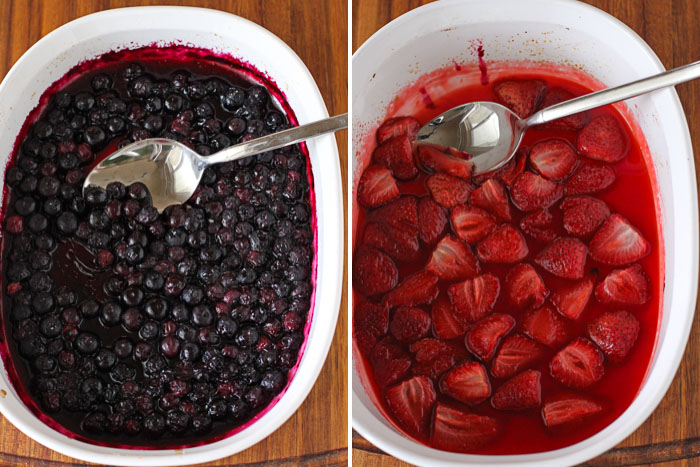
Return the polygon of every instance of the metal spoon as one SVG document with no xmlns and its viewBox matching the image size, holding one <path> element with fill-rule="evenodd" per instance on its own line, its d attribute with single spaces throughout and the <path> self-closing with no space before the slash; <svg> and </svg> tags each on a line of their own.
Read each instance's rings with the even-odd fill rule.
<svg viewBox="0 0 700 467">
<path fill-rule="evenodd" d="M 347 113 L 282 131 L 235 145 L 208 156 L 203 156 L 181 143 L 173 140 L 158 138 L 147 139 L 133 143 L 111 154 L 92 169 L 83 183 L 83 191 L 90 186 L 106 187 L 109 183 L 117 181 L 127 186 L 137 182 L 144 183 L 150 192 L 153 206 L 161 213 L 169 205 L 184 203 L 191 197 L 197 187 L 206 168 L 213 165 L 236 160 L 297 143 L 327 133 L 348 128 Z"/>
<path fill-rule="evenodd" d="M 469 160 L 474 163 L 474 174 L 483 173 L 499 168 L 508 162 L 515 154 L 527 129 L 540 124 L 630 98 L 659 89 L 695 79 L 700 77 L 700 61 L 613 88 L 606 89 L 559 103 L 541 110 L 524 119 L 520 118 L 508 108 L 494 102 L 474 102 L 455 107 L 443 113 L 422 127 L 417 134 L 416 145 L 432 145 L 442 149 L 452 148 L 469 156 Z"/>
</svg>

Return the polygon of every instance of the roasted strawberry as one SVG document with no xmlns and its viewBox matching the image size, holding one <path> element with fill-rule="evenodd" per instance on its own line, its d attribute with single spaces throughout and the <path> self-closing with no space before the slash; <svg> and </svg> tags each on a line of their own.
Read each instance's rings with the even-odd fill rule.
<svg viewBox="0 0 700 467">
<path fill-rule="evenodd" d="M 549 180 L 558 181 L 563 180 L 569 176 L 578 162 L 578 156 L 573 148 L 566 140 L 555 138 L 536 143 L 532 148 L 529 155 L 530 163 L 535 170 L 541 175 Z"/>
<path fill-rule="evenodd" d="M 418 436 L 422 435 L 427 432 L 433 406 L 437 399 L 437 395 L 431 380 L 424 376 L 416 376 L 397 385 L 388 389 L 386 393 L 386 400 L 389 408 L 396 418 L 401 428 L 411 435 Z"/>
<path fill-rule="evenodd" d="M 524 171 L 527 161 L 527 153 L 521 148 L 510 161 L 496 172 L 495 177 L 501 180 L 505 185 L 510 187 Z"/>
<path fill-rule="evenodd" d="M 424 337 L 429 333 L 431 326 L 431 319 L 429 314 L 421 309 L 409 307 L 399 307 L 393 313 L 389 328 L 391 334 L 397 341 L 404 342 L 414 342 Z"/>
<path fill-rule="evenodd" d="M 569 237 L 559 237 L 549 244 L 535 257 L 534 262 L 547 271 L 556 276 L 568 279 L 579 279 L 583 277 L 586 260 L 587 250 L 586 246 L 578 239 Z"/>
<path fill-rule="evenodd" d="M 464 158 L 442 152 L 435 148 L 425 145 L 419 145 L 417 151 L 418 158 L 424 169 L 427 169 L 433 172 L 440 172 L 444 173 L 467 180 L 471 179 L 473 168 L 473 163 Z"/>
<path fill-rule="evenodd" d="M 459 204 L 465 203 L 468 199 L 473 187 L 463 179 L 442 173 L 437 173 L 430 176 L 426 181 L 426 185 L 434 200 L 443 207 L 450 209 Z"/>
<path fill-rule="evenodd" d="M 508 273 L 505 282 L 505 293 L 509 302 L 514 308 L 519 309 L 527 307 L 538 307 L 544 304 L 545 299 L 549 295 L 549 291 L 540 276 L 532 266 L 526 263 L 515 265 Z"/>
<path fill-rule="evenodd" d="M 435 244 L 444 230 L 447 223 L 447 214 L 444 208 L 437 204 L 432 198 L 426 196 L 421 198 L 418 204 L 418 224 L 419 236 L 422 241 L 429 245 Z"/>
<path fill-rule="evenodd" d="M 391 308 L 398 306 L 414 306 L 431 303 L 437 296 L 439 292 L 437 287 L 438 277 L 428 272 L 419 272 L 405 279 L 395 288 L 384 296 L 384 304 Z"/>
<path fill-rule="evenodd" d="M 579 237 L 587 237 L 594 233 L 604 220 L 609 217 L 610 211 L 605 202 L 599 199 L 588 196 L 578 196 L 565 199 L 561 204 L 563 216 L 563 228 L 571 235 Z"/>
<path fill-rule="evenodd" d="M 358 184 L 357 199 L 361 206 L 368 208 L 375 208 L 399 197 L 399 191 L 395 181 L 391 173 L 387 168 L 377 165 L 371 165 L 365 169 Z"/>
<path fill-rule="evenodd" d="M 568 323 L 548 304 L 545 306 L 527 311 L 522 317 L 520 321 L 523 332 L 537 341 L 551 348 L 558 348 L 565 343 L 569 335 Z"/>
<path fill-rule="evenodd" d="M 390 257 L 376 249 L 363 245 L 357 250 L 353 264 L 353 287 L 359 292 L 364 295 L 369 296 L 387 292 L 395 287 L 398 281 L 398 270 Z"/>
<path fill-rule="evenodd" d="M 579 132 L 576 143 L 578 152 L 582 155 L 592 159 L 598 160 L 609 163 L 617 162 L 624 158 L 627 154 L 628 144 L 625 136 L 616 118 L 610 115 L 603 115 L 595 118 L 589 123 Z"/>
<path fill-rule="evenodd" d="M 477 256 L 481 261 L 489 263 L 513 263 L 521 261 L 528 255 L 529 251 L 526 241 L 522 234 L 517 228 L 510 224 L 503 224 L 498 227 L 477 245 Z"/>
<path fill-rule="evenodd" d="M 615 270 L 608 274 L 595 289 L 595 295 L 598 302 L 604 305 L 620 306 L 629 305 L 640 305 L 647 302 L 649 298 L 648 286 L 649 282 L 648 278 L 639 264 L 635 264 L 627 268 Z"/>
<path fill-rule="evenodd" d="M 471 193 L 470 199 L 471 205 L 483 208 L 502 220 L 510 221 L 512 217 L 511 215 L 507 192 L 503 185 L 498 181 L 494 179 L 489 179 Z"/>
<path fill-rule="evenodd" d="M 539 407 L 541 403 L 541 373 L 536 370 L 527 370 L 509 379 L 496 390 L 491 398 L 491 403 L 494 408 L 501 410 L 520 410 Z"/>
<path fill-rule="evenodd" d="M 552 205 L 562 197 L 563 189 L 561 185 L 546 179 L 539 175 L 526 171 L 517 179 L 511 188 L 510 194 L 513 204 L 522 211 L 533 211 L 539 209 L 547 208 Z"/>
<path fill-rule="evenodd" d="M 583 389 L 589 387 L 601 379 L 604 374 L 604 358 L 602 353 L 592 342 L 584 338 L 578 337 L 555 355 L 550 364 L 550 371 L 552 376 L 555 380 L 568 387 L 576 389 Z"/>
<path fill-rule="evenodd" d="M 541 242 L 550 242 L 557 237 L 556 228 L 554 223 L 552 214 L 546 209 L 542 209 L 533 212 L 523 217 L 520 223 L 520 227 L 524 233 Z"/>
<path fill-rule="evenodd" d="M 496 219 L 490 214 L 482 209 L 462 204 L 453 208 L 451 212 L 451 220 L 453 229 L 460 238 L 468 243 L 473 244 L 483 239 L 496 228 Z"/>
<path fill-rule="evenodd" d="M 479 320 L 491 312 L 500 292 L 500 282 L 496 276 L 489 274 L 484 274 L 473 279 L 469 279 L 463 282 L 455 284 L 449 287 L 448 292 L 448 296 L 456 313 L 468 322 L 472 323 Z"/>
<path fill-rule="evenodd" d="M 443 375 L 439 383 L 439 388 L 442 393 L 451 397 L 458 401 L 471 405 L 475 405 L 487 399 L 491 394 L 491 388 L 488 376 L 485 369 L 481 363 L 475 362 L 466 362 L 455 367 Z"/>
<path fill-rule="evenodd" d="M 543 125 L 546 128 L 558 129 L 570 131 L 577 131 L 584 127 L 591 119 L 589 111 L 579 113 L 558 119 Z M 548 89 L 542 102 L 541 108 L 546 108 L 551 106 L 575 98 L 573 94 L 562 88 L 555 87 Z"/>
<path fill-rule="evenodd" d="M 370 220 L 383 223 L 399 229 L 405 230 L 413 234 L 417 234 L 418 230 L 418 201 L 416 197 L 412 196 L 402 196 L 383 207 L 381 207 L 375 210 L 370 213 Z"/>
<path fill-rule="evenodd" d="M 488 362 L 493 356 L 500 341 L 516 324 L 515 320 L 511 315 L 505 314 L 492 314 L 475 323 L 465 337 L 465 346 L 471 353 L 484 362 Z"/>
<path fill-rule="evenodd" d="M 574 173 L 567 181 L 564 188 L 564 194 L 568 196 L 580 194 L 596 193 L 604 190 L 610 186 L 615 180 L 615 173 L 612 168 L 605 164 L 587 161 L 583 161 L 577 168 Z"/>
<path fill-rule="evenodd" d="M 546 349 L 539 343 L 521 334 L 513 334 L 505 338 L 504 341 L 493 360 L 491 368 L 492 375 L 498 378 L 508 378 L 518 373 L 535 365 L 545 357 L 546 353 Z"/>
<path fill-rule="evenodd" d="M 451 281 L 462 280 L 475 277 L 480 272 L 480 266 L 470 247 L 460 239 L 451 235 L 446 235 L 437 245 L 426 268 L 430 272 L 442 279 Z"/>
<path fill-rule="evenodd" d="M 409 140 L 413 141 L 421 126 L 419 121 L 412 117 L 395 117 L 384 121 L 378 129 L 376 134 L 377 142 L 380 145 L 393 137 L 402 136 L 408 136 Z"/>
<path fill-rule="evenodd" d="M 381 386 L 387 386 L 401 379 L 407 374 L 412 362 L 409 355 L 395 342 L 393 338 L 388 336 L 377 342 L 370 355 L 370 362 L 374 372 L 376 382 Z"/>
<path fill-rule="evenodd" d="M 467 354 L 463 346 L 452 343 L 430 338 L 425 338 L 415 343 L 410 346 L 410 351 L 415 353 L 415 363 L 412 369 L 414 375 L 425 375 L 435 379 L 458 363 L 467 359 Z"/>
<path fill-rule="evenodd" d="M 614 214 L 609 217 L 595 234 L 590 243 L 590 256 L 597 261 L 615 266 L 619 266 L 635 262 L 647 255 L 650 250 L 649 244 L 639 231 L 625 218 L 618 214 Z"/>
<path fill-rule="evenodd" d="M 370 246 L 374 247 L 384 252 L 397 261 L 413 261 L 417 259 L 419 255 L 419 243 L 417 235 L 410 234 L 410 231 L 377 222 L 369 222 L 365 228 L 363 239 L 364 244 Z"/>
<path fill-rule="evenodd" d="M 624 360 L 634 345 L 637 339 L 640 326 L 639 322 L 635 316 L 626 311 L 606 311 L 588 325 L 588 335 L 600 348 L 609 360 L 615 362 L 620 362 Z"/>
<path fill-rule="evenodd" d="M 413 178 L 419 173 L 414 161 L 412 145 L 409 137 L 404 135 L 390 138 L 378 146 L 374 151 L 372 158 L 373 163 L 388 168 L 396 179 L 403 180 L 409 180 Z"/>
<path fill-rule="evenodd" d="M 550 429 L 555 429 L 561 427 L 577 425 L 584 422 L 592 416 L 601 413 L 604 409 L 604 405 L 590 397 L 574 393 L 566 392 L 552 396 L 545 401 L 542 412 L 543 419 L 546 427 Z"/>
<path fill-rule="evenodd" d="M 432 320 L 433 332 L 435 336 L 441 339 L 453 339 L 464 336 L 468 328 L 468 324 L 464 318 L 456 314 L 449 300 L 444 297 L 439 297 L 432 305 Z"/>
<path fill-rule="evenodd" d="M 570 319 L 577 320 L 583 312 L 587 305 L 595 284 L 596 278 L 596 274 L 591 273 L 578 282 L 559 288 L 552 294 L 551 301 L 560 313 Z"/>
<path fill-rule="evenodd" d="M 436 407 L 432 435 L 432 444 L 439 449 L 462 452 L 469 449 L 481 448 L 496 438 L 500 430 L 498 422 L 495 418 L 466 412 L 438 401 Z"/>
<path fill-rule="evenodd" d="M 356 343 L 360 351 L 364 356 L 368 357 L 371 353 L 378 339 L 385 335 L 388 331 L 389 315 L 388 310 L 385 306 L 378 305 L 366 300 L 361 299 L 354 305 L 353 326 L 353 331 Z"/>
<path fill-rule="evenodd" d="M 546 84 L 541 80 L 504 80 L 495 84 L 493 88 L 495 94 L 498 101 L 509 108 L 521 118 L 525 118 L 531 115 L 539 105 L 546 89 Z"/>
</svg>

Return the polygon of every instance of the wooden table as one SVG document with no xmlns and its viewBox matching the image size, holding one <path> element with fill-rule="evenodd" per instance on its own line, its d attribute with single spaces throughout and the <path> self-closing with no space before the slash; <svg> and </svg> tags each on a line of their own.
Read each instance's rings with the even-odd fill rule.
<svg viewBox="0 0 700 467">
<path fill-rule="evenodd" d="M 259 1 L 255 0 L 167 1 L 92 0 L 58 1 L 0 0 L 0 9 L 0 80 L 29 47 L 52 30 L 78 17 L 104 9 L 161 3 L 205 7 L 223 10 L 249 19 L 272 31 L 294 49 L 310 70 L 319 86 L 331 115 L 347 111 L 347 2 L 333 0 L 318 0 L 301 2 L 292 0 Z M 347 297 L 344 292 L 337 328 L 330 352 L 316 384 L 298 411 L 271 436 L 240 454 L 206 465 L 231 465 L 235 464 L 276 466 L 299 465 L 346 465 L 348 456 L 347 407 Z M 22 465 L 43 466 L 86 465 L 55 452 L 28 438 L 0 415 L 0 465 Z M 347 186 L 347 131 L 337 133 L 344 194 Z M 343 197 L 347 212 L 347 196 Z M 346 278 L 342 290 L 347 288 Z"/>
<path fill-rule="evenodd" d="M 663 462 L 655 465 L 700 466 L 700 352 L 700 313 L 696 313 L 695 321 L 684 357 L 673 384 L 657 409 L 639 429 L 616 447 L 588 463 L 598 466 L 640 465 Z M 655 51 L 667 69 L 700 60 L 700 50 L 697 46 L 700 41 L 700 2 L 692 0 L 585 0 L 589 3 L 610 13 L 635 30 Z M 417 0 L 353 0 L 353 52 L 382 26 L 403 13 L 428 2 Z M 694 146 L 696 168 L 700 158 L 700 80 L 678 86 L 678 93 L 686 113 Z M 353 431 L 353 465 L 394 466 L 408 465 L 387 455 Z"/>
</svg>

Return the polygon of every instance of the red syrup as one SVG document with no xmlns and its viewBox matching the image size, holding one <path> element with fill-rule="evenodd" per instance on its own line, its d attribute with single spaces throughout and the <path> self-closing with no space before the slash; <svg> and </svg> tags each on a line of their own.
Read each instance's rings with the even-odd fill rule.
<svg viewBox="0 0 700 467">
<path fill-rule="evenodd" d="M 492 407 L 489 399 L 475 406 L 464 405 L 441 393 L 438 378 L 433 381 L 438 400 L 466 411 L 496 418 L 501 428 L 499 433 L 488 445 L 456 451 L 477 454 L 502 455 L 544 452 L 572 445 L 596 434 L 617 419 L 632 403 L 645 379 L 654 352 L 661 315 L 664 274 L 663 269 L 663 248 L 654 187 L 656 183 L 648 158 L 648 149 L 639 129 L 620 108 L 607 106 L 590 112 L 591 116 L 612 115 L 621 125 L 628 144 L 627 157 L 611 165 L 616 175 L 616 181 L 605 191 L 592 195 L 606 202 L 611 211 L 622 214 L 640 231 L 651 247 L 650 253 L 638 262 L 649 278 L 649 300 L 641 306 L 609 308 L 628 309 L 640 322 L 640 331 L 635 345 L 621 364 L 605 361 L 605 374 L 599 382 L 579 393 L 594 397 L 604 405 L 604 411 L 586 421 L 552 432 L 544 426 L 541 407 L 519 411 L 501 411 Z M 413 116 L 423 125 L 446 110 L 466 102 L 479 101 L 498 101 L 493 90 L 494 84 L 503 79 L 543 79 L 549 88 L 560 87 L 578 96 L 599 89 L 600 85 L 589 79 L 580 79 L 582 73 L 550 66 L 501 64 L 486 79 L 480 59 L 479 67 L 466 77 L 462 86 L 444 84 L 458 78 L 461 69 L 456 66 L 435 72 L 402 91 L 390 105 L 386 117 Z M 385 389 L 375 380 L 370 359 L 356 348 L 354 354 L 364 387 L 381 412 L 403 434 L 426 445 L 435 447 L 430 440 L 435 412 L 433 406 L 427 432 L 417 437 L 406 432 L 390 409 L 385 398 Z M 518 323 L 510 334 L 521 331 L 519 319 L 527 309 L 514 311 L 505 298 L 503 291 L 506 273 L 515 265 L 482 264 L 480 274 L 491 273 L 500 278 L 501 292 L 492 313 L 512 314 Z M 570 331 L 568 342 L 577 336 L 587 336 L 586 326 L 607 308 L 600 305 L 592 295 L 580 319 L 568 323 Z M 527 132 L 521 147 L 530 148 L 534 143 L 551 138 L 563 138 L 576 147 L 577 132 L 534 128 Z M 540 364 L 531 367 L 541 372 L 542 400 L 550 393 L 567 389 L 551 377 L 549 364 L 556 351 L 550 349 Z M 396 262 L 399 273 L 398 285 L 407 277 L 426 268 L 434 247 L 421 243 L 420 257 L 412 263 Z M 418 177 L 406 182 L 396 181 L 401 195 L 431 196 L 425 185 L 428 174 L 421 171 Z M 354 248 L 362 245 L 368 210 L 357 206 Z M 551 293 L 567 282 L 535 266 Z M 594 261 L 588 256 L 584 270 L 598 269 L 597 283 L 612 270 L 617 268 Z M 525 234 L 530 253 L 523 261 L 533 265 L 532 258 L 546 245 Z M 511 204 L 512 224 L 518 226 L 525 214 Z M 494 392 L 505 380 L 492 377 L 489 363 L 484 363 Z M 558 202 L 550 210 L 561 233 L 561 212 Z M 439 299 L 447 296 L 447 287 L 456 282 L 439 280 Z M 375 145 L 373 132 L 364 138 L 363 151 L 372 150 Z M 355 289 L 353 296 L 354 307 L 364 299 Z M 409 368 L 408 374 L 389 386 L 393 386 L 413 376 Z M 372 153 L 360 154 L 360 159 L 369 161 Z M 418 306 L 430 314 L 431 304 Z M 446 232 L 453 234 L 448 216 Z M 464 338 L 457 338 L 453 342 L 463 346 Z M 400 344 L 410 357 L 409 345 Z M 432 327 L 427 337 L 434 337 Z M 479 360 L 470 354 L 468 360 Z M 478 84 L 480 80 L 491 84 L 485 85 Z M 420 105 L 429 100 L 431 106 Z M 372 300 L 380 303 L 380 295 Z"/>
</svg>

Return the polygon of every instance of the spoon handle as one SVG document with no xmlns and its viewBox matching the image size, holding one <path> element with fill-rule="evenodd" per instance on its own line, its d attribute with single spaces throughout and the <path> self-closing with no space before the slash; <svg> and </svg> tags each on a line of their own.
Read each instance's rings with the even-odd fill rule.
<svg viewBox="0 0 700 467">
<path fill-rule="evenodd" d="M 324 134 L 347 128 L 348 124 L 348 114 L 346 113 L 332 117 L 296 127 L 278 132 L 242 143 L 233 146 L 203 158 L 207 165 L 211 165 L 238 160 L 242 158 L 294 144 Z"/>
<path fill-rule="evenodd" d="M 626 84 L 616 87 L 602 90 L 550 106 L 535 113 L 521 122 L 524 128 L 545 123 L 574 114 L 630 98 L 656 90 L 695 79 L 700 77 L 700 61 L 689 64 Z"/>
</svg>

